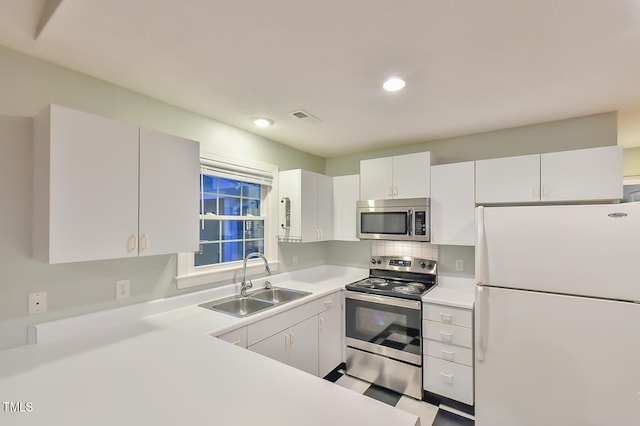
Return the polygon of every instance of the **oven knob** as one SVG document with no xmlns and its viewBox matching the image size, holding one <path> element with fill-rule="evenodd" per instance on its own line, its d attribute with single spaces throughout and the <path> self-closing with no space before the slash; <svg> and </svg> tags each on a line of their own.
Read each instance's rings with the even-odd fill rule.
<svg viewBox="0 0 640 426">
<path fill-rule="evenodd" d="M 381 259 L 377 259 L 377 262 L 376 262 L 379 266 L 382 262 Z"/>
</svg>

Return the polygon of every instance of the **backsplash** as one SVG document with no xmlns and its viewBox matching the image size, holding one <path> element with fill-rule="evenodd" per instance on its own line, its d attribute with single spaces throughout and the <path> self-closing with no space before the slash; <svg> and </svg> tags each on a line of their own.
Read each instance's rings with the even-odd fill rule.
<svg viewBox="0 0 640 426">
<path fill-rule="evenodd" d="M 371 254 L 373 256 L 411 256 L 419 258 L 434 260 L 438 261 L 438 246 L 427 243 L 419 242 L 391 241 L 373 241 L 372 245 Z"/>
</svg>

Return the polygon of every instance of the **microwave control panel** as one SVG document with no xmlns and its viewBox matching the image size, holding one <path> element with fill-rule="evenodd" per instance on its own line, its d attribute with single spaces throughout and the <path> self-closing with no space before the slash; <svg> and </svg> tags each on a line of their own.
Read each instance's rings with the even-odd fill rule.
<svg viewBox="0 0 640 426">
<path fill-rule="evenodd" d="M 426 216 L 426 211 L 415 211 L 414 216 L 414 235 L 426 235 L 427 231 Z"/>
</svg>

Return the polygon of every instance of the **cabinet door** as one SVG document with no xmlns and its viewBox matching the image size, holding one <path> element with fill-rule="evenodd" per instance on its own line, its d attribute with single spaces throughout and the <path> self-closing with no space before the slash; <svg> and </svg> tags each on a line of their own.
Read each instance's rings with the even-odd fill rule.
<svg viewBox="0 0 640 426">
<path fill-rule="evenodd" d="M 287 329 L 260 341 L 248 347 L 249 350 L 263 355 L 267 357 L 286 364 L 289 364 L 289 330 Z"/>
<path fill-rule="evenodd" d="M 199 143 L 193 141 L 140 128 L 140 156 L 139 255 L 151 255 L 197 251 L 199 236 L 198 224 L 199 198 Z"/>
<path fill-rule="evenodd" d="M 430 152 L 417 153 L 397 156 L 393 157 L 393 198 L 422 198 L 430 196 Z"/>
<path fill-rule="evenodd" d="M 341 307 L 334 307 L 319 314 L 319 376 L 323 377 L 329 373 L 343 362 L 342 356 L 344 344 L 343 339 Z"/>
<path fill-rule="evenodd" d="M 367 200 L 392 198 L 393 194 L 393 161 L 392 157 L 379 158 L 360 161 L 360 200 Z"/>
<path fill-rule="evenodd" d="M 317 227 L 319 231 L 318 239 L 324 241 L 333 239 L 333 181 L 332 177 L 324 175 L 317 175 L 318 181 L 318 198 L 317 213 L 318 211 Z"/>
<path fill-rule="evenodd" d="M 314 316 L 294 326 L 289 329 L 289 365 L 317 376 L 318 374 L 318 316 Z"/>
<path fill-rule="evenodd" d="M 476 161 L 476 204 L 493 203 L 531 202 L 540 200 L 540 154 L 529 155 Z"/>
<path fill-rule="evenodd" d="M 360 175 L 349 175 L 347 176 L 338 176 L 333 178 L 333 186 L 334 214 L 333 239 L 344 241 L 359 241 L 356 235 L 356 203 L 359 198 L 359 193 Z"/>
<path fill-rule="evenodd" d="M 225 341 L 241 347 L 243 348 L 247 348 L 247 327 L 241 327 L 241 328 L 228 332 L 218 336 L 218 338 Z"/>
<path fill-rule="evenodd" d="M 463 245 L 474 246 L 475 178 L 475 169 L 474 162 L 459 163 L 435 166 L 431 167 L 431 243 L 436 244 Z"/>
<path fill-rule="evenodd" d="M 319 190 L 319 175 L 313 172 L 302 170 L 301 191 L 301 212 L 302 242 L 311 242 L 319 240 L 319 230 L 318 226 L 319 210 L 318 192 Z"/>
<path fill-rule="evenodd" d="M 138 256 L 135 244 L 138 232 L 138 128 L 129 124 L 58 106 L 53 105 L 36 118 L 34 137 L 34 185 L 35 201 L 34 254 L 50 263 L 58 263 Z"/>
<path fill-rule="evenodd" d="M 555 201 L 610 200 L 622 198 L 623 182 L 623 163 L 621 146 L 610 146 L 605 147 L 544 154 L 541 155 L 541 201 Z"/>
</svg>

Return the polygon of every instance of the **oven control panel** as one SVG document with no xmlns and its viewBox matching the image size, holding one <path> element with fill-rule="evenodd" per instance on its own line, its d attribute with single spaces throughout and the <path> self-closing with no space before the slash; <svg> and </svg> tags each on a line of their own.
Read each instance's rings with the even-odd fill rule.
<svg viewBox="0 0 640 426">
<path fill-rule="evenodd" d="M 437 262 L 429 259 L 421 259 L 408 256 L 375 256 L 371 258 L 371 264 L 373 269 L 383 270 L 412 272 L 428 274 L 435 274 L 436 272 Z"/>
</svg>

